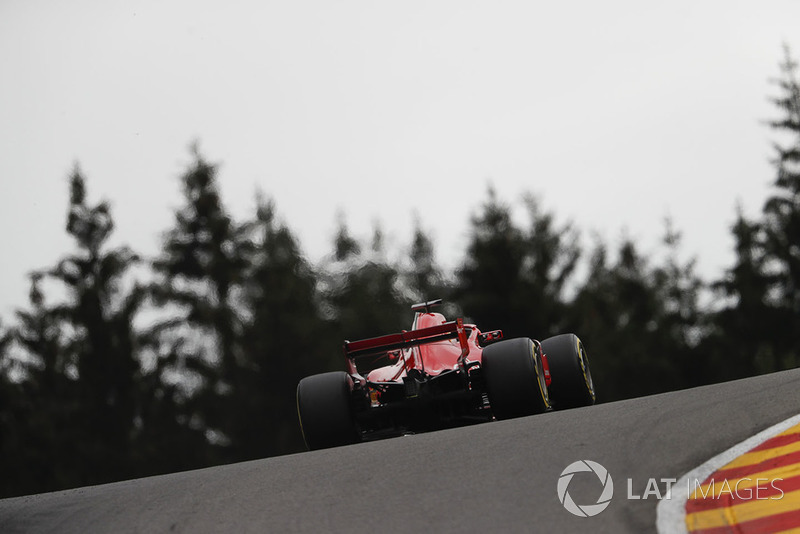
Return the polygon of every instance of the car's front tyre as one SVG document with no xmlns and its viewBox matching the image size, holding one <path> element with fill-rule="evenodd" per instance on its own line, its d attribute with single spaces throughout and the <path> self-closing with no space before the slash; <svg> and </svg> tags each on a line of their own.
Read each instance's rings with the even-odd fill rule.
<svg viewBox="0 0 800 534">
<path fill-rule="evenodd" d="M 588 354 L 580 339 L 574 334 L 569 333 L 556 336 L 546 339 L 541 343 L 548 365 L 551 376 L 550 395 L 555 409 L 562 409 L 593 405 L 597 399 L 589 365 Z"/>
</svg>

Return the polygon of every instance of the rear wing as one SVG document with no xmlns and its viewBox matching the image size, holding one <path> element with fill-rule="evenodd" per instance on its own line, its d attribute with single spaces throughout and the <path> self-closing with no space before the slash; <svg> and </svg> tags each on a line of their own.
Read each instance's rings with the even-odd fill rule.
<svg viewBox="0 0 800 534">
<path fill-rule="evenodd" d="M 350 374 L 357 374 L 355 360 L 361 356 L 375 355 L 419 345 L 458 338 L 462 351 L 460 357 L 461 361 L 469 354 L 469 348 L 467 342 L 467 334 L 462 319 L 458 318 L 457 320 L 426 328 L 398 333 L 351 342 L 345 341 L 344 350 Z"/>
</svg>

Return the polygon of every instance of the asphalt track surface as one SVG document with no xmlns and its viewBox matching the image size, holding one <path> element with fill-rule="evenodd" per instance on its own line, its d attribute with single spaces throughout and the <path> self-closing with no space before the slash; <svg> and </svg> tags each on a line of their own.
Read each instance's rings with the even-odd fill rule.
<svg viewBox="0 0 800 534">
<path fill-rule="evenodd" d="M 627 478 L 631 480 L 631 494 L 642 496 L 648 479 L 677 478 L 718 453 L 774 424 L 800 412 L 800 368 L 790 371 L 670 393 L 537 416 L 231 465 L 54 493 L 0 500 L 0 532 L 90 533 L 95 532 L 468 532 L 655 532 L 656 498 L 628 500 Z M 573 516 L 558 502 L 556 483 L 564 467 L 583 458 L 605 465 L 615 482 L 614 497 L 606 510 L 589 519 Z M 587 478 L 572 498 L 580 504 L 594 504 L 601 487 L 595 476 L 595 489 Z"/>
</svg>

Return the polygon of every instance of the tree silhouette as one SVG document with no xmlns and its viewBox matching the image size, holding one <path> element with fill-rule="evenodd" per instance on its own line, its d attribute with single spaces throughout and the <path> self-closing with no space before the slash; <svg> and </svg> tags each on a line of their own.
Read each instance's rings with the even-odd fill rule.
<svg viewBox="0 0 800 534">
<path fill-rule="evenodd" d="M 518 300 L 521 273 L 524 265 L 525 245 L 521 230 L 514 225 L 511 216 L 510 207 L 501 203 L 493 189 L 489 189 L 487 199 L 479 214 L 473 217 L 471 236 L 464 261 L 457 274 L 456 300 L 468 317 L 485 328 L 503 328 L 509 336 L 525 335 L 527 325 L 521 324 L 519 317 L 520 308 Z"/>
<path fill-rule="evenodd" d="M 764 248 L 766 257 L 765 267 L 775 281 L 767 296 L 777 309 L 776 324 L 781 328 L 774 328 L 771 334 L 775 345 L 775 361 L 772 368 L 784 368 L 798 363 L 797 348 L 800 344 L 800 84 L 797 77 L 797 63 L 793 60 L 787 46 L 781 69 L 782 76 L 776 82 L 782 94 L 772 100 L 784 116 L 769 123 L 774 130 L 788 138 L 787 142 L 775 144 L 776 158 L 774 162 L 777 173 L 771 194 L 763 208 Z"/>
<path fill-rule="evenodd" d="M 164 316 L 157 319 L 148 334 L 154 347 L 153 351 L 162 361 L 163 378 L 181 386 L 185 396 L 181 402 L 187 411 L 185 415 L 192 427 L 206 436 L 211 457 L 231 459 L 231 439 L 221 430 L 227 425 L 229 415 L 222 407 L 227 405 L 235 387 L 239 362 L 244 358 L 241 344 L 242 314 L 237 307 L 239 298 L 238 289 L 245 275 L 250 244 L 244 238 L 245 229 L 233 221 L 219 195 L 217 180 L 217 166 L 206 162 L 195 145 L 192 152 L 193 161 L 181 178 L 184 204 L 175 213 L 175 225 L 166 232 L 161 253 L 152 263 L 155 280 L 150 287 L 151 300 Z"/>
<path fill-rule="evenodd" d="M 574 271 L 579 254 L 575 233 L 569 225 L 557 228 L 552 214 L 542 211 L 535 197 L 528 197 L 526 203 L 531 228 L 525 231 L 516 226 L 512 219 L 510 207 L 499 201 L 494 190 L 489 189 L 486 202 L 477 216 L 473 217 L 471 236 L 465 259 L 457 275 L 456 299 L 466 314 L 485 328 L 502 328 L 508 337 L 529 336 L 544 338 L 557 333 L 563 322 L 565 307 L 564 291 Z"/>
<path fill-rule="evenodd" d="M 327 313 L 336 331 L 339 345 L 344 338 L 352 340 L 377 336 L 389 332 L 398 331 L 409 326 L 409 308 L 412 299 L 402 291 L 400 267 L 387 259 L 380 228 L 374 228 L 371 246 L 365 247 L 351 236 L 345 223 L 341 221 L 334 243 L 334 254 L 322 267 L 322 295 Z"/>
<path fill-rule="evenodd" d="M 767 273 L 763 228 L 759 222 L 748 220 L 739 206 L 737 210 L 737 217 L 731 228 L 735 241 L 735 264 L 726 270 L 721 279 L 712 284 L 712 289 L 723 301 L 710 315 L 710 332 L 703 342 L 703 350 L 707 355 L 706 365 L 711 368 L 706 372 L 715 380 L 739 378 L 773 370 L 775 366 L 774 348 L 770 337 L 781 312 L 767 298 L 775 278 Z"/>
<path fill-rule="evenodd" d="M 449 297 L 451 289 L 445 281 L 443 273 L 437 263 L 434 244 L 431 237 L 422 227 L 420 220 L 416 217 L 414 223 L 414 230 L 412 242 L 408 254 L 408 266 L 404 269 L 406 284 L 412 295 L 412 299 L 418 302 L 432 300 L 436 298 L 445 298 Z"/>
<path fill-rule="evenodd" d="M 301 253 L 297 240 L 288 227 L 278 222 L 273 203 L 259 199 L 255 220 L 250 226 L 250 254 L 246 279 L 242 287 L 242 305 L 247 311 L 243 326 L 244 362 L 238 367 L 238 377 L 234 386 L 235 404 L 227 413 L 231 423 L 224 428 L 237 448 L 237 458 L 247 459 L 299 451 L 305 449 L 296 419 L 295 393 L 296 385 L 302 377 L 333 367 L 333 357 L 340 357 L 337 344 L 331 337 L 331 326 L 320 317 L 316 275 Z"/>
<path fill-rule="evenodd" d="M 15 337 L 30 361 L 24 372 L 26 380 L 19 385 L 31 401 L 21 406 L 17 415 L 26 417 L 17 430 L 26 442 L 25 466 L 40 488 L 54 489 L 71 485 L 95 483 L 124 478 L 137 473 L 131 464 L 132 444 L 138 430 L 141 397 L 136 383 L 140 373 L 136 352 L 137 337 L 133 327 L 133 318 L 141 303 L 142 293 L 138 286 L 126 287 L 130 267 L 139 259 L 128 247 L 107 248 L 107 243 L 114 226 L 107 202 L 87 204 L 84 178 L 77 167 L 70 177 L 70 199 L 66 229 L 75 242 L 76 250 L 59 261 L 56 267 L 33 273 L 30 297 L 31 310 L 18 312 L 19 325 Z M 65 295 L 64 301 L 51 305 L 46 303 L 41 287 L 44 281 L 58 286 Z"/>
<path fill-rule="evenodd" d="M 597 244 L 591 257 L 588 274 L 569 309 L 569 329 L 577 333 L 587 345 L 600 398 L 605 401 L 649 394 L 681 387 L 698 378 L 691 376 L 691 365 L 697 365 L 695 347 L 701 341 L 691 333 L 698 327 L 698 308 L 697 299 L 700 282 L 693 273 L 692 264 L 680 265 L 672 252 L 666 266 L 654 265 L 639 251 L 633 241 L 626 237 L 615 253 L 616 258 L 610 262 L 606 244 Z M 669 249 L 675 246 L 677 237 L 668 233 L 666 240 Z"/>
</svg>

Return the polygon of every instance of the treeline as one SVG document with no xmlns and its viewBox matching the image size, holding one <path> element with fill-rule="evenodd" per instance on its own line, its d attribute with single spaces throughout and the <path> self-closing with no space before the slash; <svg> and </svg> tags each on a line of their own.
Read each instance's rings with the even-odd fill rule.
<svg viewBox="0 0 800 534">
<path fill-rule="evenodd" d="M 418 222 L 406 251 L 388 251 L 379 228 L 368 241 L 355 238 L 341 221 L 329 256 L 310 264 L 292 230 L 278 217 L 274 202 L 259 196 L 253 214 L 244 221 L 232 217 L 220 195 L 216 168 L 197 151 L 182 178 L 182 203 L 156 257 L 145 257 L 127 247 L 112 247 L 113 218 L 108 203 L 90 201 L 84 176 L 78 168 L 71 175 L 66 230 L 74 241 L 73 249 L 54 265 L 31 273 L 29 303 L 0 334 L 0 496 L 27 494 L 303 451 L 295 405 L 295 386 L 305 375 L 344 368 L 340 342 L 408 328 L 411 302 L 440 297 L 449 302 L 448 315 L 461 314 L 487 329 L 502 328 L 508 336 L 545 337 L 570 330 L 580 334 L 589 350 L 601 402 L 775 371 L 797 365 L 800 330 L 800 86 L 788 51 L 774 102 L 781 116 L 770 125 L 786 142 L 775 144 L 775 182 L 760 217 L 750 221 L 740 210 L 731 229 L 735 242 L 735 262 L 715 281 L 700 280 L 692 261 L 681 260 L 678 233 L 667 225 L 659 261 L 647 256 L 630 238 L 614 245 L 598 240 L 587 250 L 574 226 L 561 223 L 532 196 L 523 201 L 528 224 L 516 224 L 512 205 L 490 190 L 483 205 L 475 207 L 462 262 L 450 272 L 439 267 L 432 239 Z"/>
</svg>

